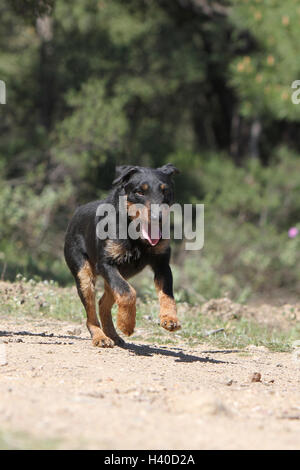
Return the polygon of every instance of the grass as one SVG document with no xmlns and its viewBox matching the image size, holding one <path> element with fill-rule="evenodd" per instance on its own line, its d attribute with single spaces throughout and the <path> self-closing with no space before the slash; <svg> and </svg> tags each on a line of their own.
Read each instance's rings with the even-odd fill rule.
<svg viewBox="0 0 300 470">
<path fill-rule="evenodd" d="M 173 344 L 185 342 L 191 346 L 205 343 L 222 349 L 242 349 L 251 344 L 258 346 L 264 346 L 273 351 L 290 351 L 292 342 L 300 338 L 300 327 L 299 322 L 291 321 L 290 328 L 281 329 L 268 325 L 261 324 L 257 321 L 243 317 L 226 320 L 218 315 L 201 313 L 201 305 L 190 305 L 185 302 L 178 302 L 180 318 L 182 325 L 182 329 L 174 334 L 169 333 L 158 325 L 158 303 L 153 293 L 148 291 L 148 295 L 137 302 L 137 327 L 132 339 L 137 341 L 161 344 Z M 53 282 L 39 282 L 19 278 L 15 283 L 3 285 L 1 289 L 0 305 L 2 317 L 10 314 L 20 319 L 23 315 L 38 318 L 52 318 L 65 321 L 80 322 L 85 321 L 85 313 L 78 297 L 75 287 L 60 288 Z M 224 329 L 217 333 L 212 333 L 207 336 L 207 332 Z M 113 307 L 113 316 L 116 317 L 116 307 Z"/>
<path fill-rule="evenodd" d="M 137 326 L 144 330 L 144 334 L 142 339 L 160 344 L 182 342 L 186 342 L 191 346 L 204 343 L 226 349 L 241 349 L 250 345 L 262 346 L 266 347 L 272 351 L 285 352 L 290 351 L 292 342 L 300 338 L 300 324 L 293 324 L 288 330 L 281 330 L 277 328 L 260 324 L 256 321 L 250 320 L 246 318 L 234 319 L 226 321 L 217 316 L 211 315 L 203 315 L 201 312 L 201 305 L 197 308 L 183 304 L 185 308 L 181 308 L 180 318 L 182 325 L 182 329 L 173 335 L 167 332 L 158 325 L 158 307 L 157 302 L 149 301 L 139 305 L 137 312 Z M 216 330 L 223 330 L 216 333 L 211 333 Z"/>
<path fill-rule="evenodd" d="M 28 434 L 19 432 L 6 432 L 2 431 L 0 434 L 0 450 L 56 450 L 59 446 L 59 441 L 55 439 L 37 439 L 33 437 Z"/>
</svg>

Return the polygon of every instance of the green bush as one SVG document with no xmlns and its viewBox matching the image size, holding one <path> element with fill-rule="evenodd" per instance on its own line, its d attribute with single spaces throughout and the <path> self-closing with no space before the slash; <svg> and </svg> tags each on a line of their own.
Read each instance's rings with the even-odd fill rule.
<svg viewBox="0 0 300 470">
<path fill-rule="evenodd" d="M 300 161 L 298 157 L 285 149 L 280 149 L 274 159 L 274 164 L 265 168 L 257 161 L 251 161 L 243 168 L 238 168 L 229 160 L 219 155 L 212 155 L 196 159 L 199 163 L 199 192 L 203 192 L 204 197 L 197 202 L 205 203 L 205 238 L 204 247 L 199 253 L 187 252 L 182 263 L 184 268 L 177 283 L 178 287 L 185 286 L 191 299 L 196 301 L 200 294 L 206 299 L 226 294 L 241 301 L 246 300 L 250 295 L 280 289 L 295 291 L 299 288 L 300 270 L 300 234 L 291 240 L 288 235 L 289 228 L 293 226 L 300 228 L 300 186 L 299 181 Z M 174 259 L 181 259 L 177 247 Z"/>
</svg>

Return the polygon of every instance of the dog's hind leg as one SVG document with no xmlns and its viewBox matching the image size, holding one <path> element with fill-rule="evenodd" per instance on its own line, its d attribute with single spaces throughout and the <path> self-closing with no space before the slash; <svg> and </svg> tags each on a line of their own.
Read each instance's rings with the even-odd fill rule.
<svg viewBox="0 0 300 470">
<path fill-rule="evenodd" d="M 92 339 L 93 345 L 100 347 L 114 347 L 114 341 L 105 334 L 100 327 L 100 325 L 97 316 L 95 302 L 95 286 L 96 276 L 93 267 L 87 259 L 75 276 L 78 292 L 81 300 L 85 308 L 87 316 L 87 328 L 89 329 Z"/>
<path fill-rule="evenodd" d="M 103 295 L 99 301 L 99 311 L 102 329 L 106 336 L 112 339 L 114 343 L 120 346 L 124 344 L 124 340 L 118 335 L 116 331 L 112 320 L 111 309 L 115 301 L 112 291 L 109 286 L 105 281 L 104 286 L 105 290 Z"/>
</svg>

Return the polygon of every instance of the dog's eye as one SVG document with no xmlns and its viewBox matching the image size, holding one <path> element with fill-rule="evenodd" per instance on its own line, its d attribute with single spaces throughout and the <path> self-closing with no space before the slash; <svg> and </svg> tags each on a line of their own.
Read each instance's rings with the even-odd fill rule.
<svg viewBox="0 0 300 470">
<path fill-rule="evenodd" d="M 144 193 L 140 190 L 136 191 L 135 190 L 135 195 L 140 196 L 144 196 Z"/>
</svg>

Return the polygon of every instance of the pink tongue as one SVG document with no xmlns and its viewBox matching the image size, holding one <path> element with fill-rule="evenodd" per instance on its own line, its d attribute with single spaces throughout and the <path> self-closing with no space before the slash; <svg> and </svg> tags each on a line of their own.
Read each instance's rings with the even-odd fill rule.
<svg viewBox="0 0 300 470">
<path fill-rule="evenodd" d="M 159 241 L 161 237 L 161 233 L 159 229 L 159 238 L 151 238 L 151 228 L 152 227 L 148 226 L 149 227 L 142 225 L 142 234 L 144 238 L 145 239 L 152 245 L 150 246 L 155 246 Z"/>
</svg>

